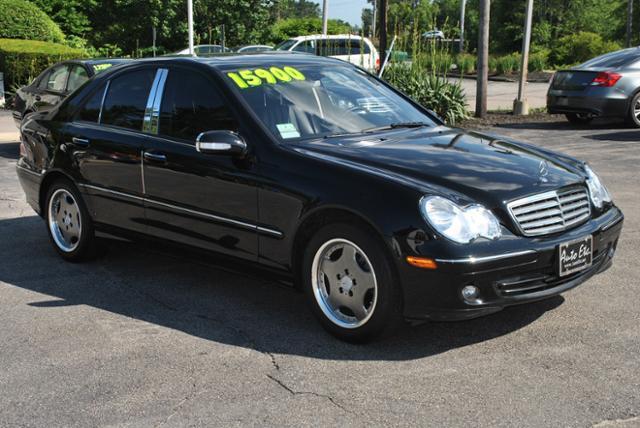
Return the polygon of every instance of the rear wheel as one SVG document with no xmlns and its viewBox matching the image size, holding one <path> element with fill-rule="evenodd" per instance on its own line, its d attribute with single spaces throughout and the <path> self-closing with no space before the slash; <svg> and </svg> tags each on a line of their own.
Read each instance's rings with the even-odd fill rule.
<svg viewBox="0 0 640 428">
<path fill-rule="evenodd" d="M 95 254 L 95 240 L 93 224 L 84 203 L 75 187 L 68 180 L 57 180 L 48 188 L 46 203 L 46 223 L 51 241 L 57 251 L 64 259 L 74 262 L 85 260 Z"/>
<path fill-rule="evenodd" d="M 323 227 L 315 234 L 306 249 L 303 265 L 305 293 L 313 311 L 325 329 L 340 339 L 352 342 L 365 342 L 392 331 L 401 323 L 401 294 L 390 262 L 381 243 L 359 227 L 347 224 L 334 224 Z"/>
<path fill-rule="evenodd" d="M 629 110 L 626 119 L 627 123 L 635 127 L 640 127 L 640 91 L 631 99 Z"/>
<path fill-rule="evenodd" d="M 570 123 L 581 125 L 585 125 L 589 123 L 593 120 L 593 117 L 587 114 L 579 113 L 566 113 L 565 115 L 567 119 Z"/>
</svg>

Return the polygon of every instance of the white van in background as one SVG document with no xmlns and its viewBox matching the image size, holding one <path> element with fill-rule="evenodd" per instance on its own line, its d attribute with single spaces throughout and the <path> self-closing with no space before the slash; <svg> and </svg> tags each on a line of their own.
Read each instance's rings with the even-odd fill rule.
<svg viewBox="0 0 640 428">
<path fill-rule="evenodd" d="M 304 52 L 318 55 L 331 57 L 343 60 L 372 71 L 377 70 L 380 64 L 378 53 L 374 45 L 369 39 L 356 35 L 344 34 L 346 35 L 317 35 L 301 36 L 289 39 L 277 45 L 274 50 Z"/>
</svg>

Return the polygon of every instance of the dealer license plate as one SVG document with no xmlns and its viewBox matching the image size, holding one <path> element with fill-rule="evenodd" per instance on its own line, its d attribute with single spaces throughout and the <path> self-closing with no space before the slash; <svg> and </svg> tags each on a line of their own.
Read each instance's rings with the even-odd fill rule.
<svg viewBox="0 0 640 428">
<path fill-rule="evenodd" d="M 590 235 L 587 237 L 563 243 L 559 245 L 559 276 L 561 277 L 586 269 L 592 265 L 592 255 L 593 243 L 592 236 Z"/>
</svg>

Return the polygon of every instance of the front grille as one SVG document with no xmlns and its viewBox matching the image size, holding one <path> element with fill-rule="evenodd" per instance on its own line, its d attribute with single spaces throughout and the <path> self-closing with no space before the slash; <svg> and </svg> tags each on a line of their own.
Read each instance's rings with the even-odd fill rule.
<svg viewBox="0 0 640 428">
<path fill-rule="evenodd" d="M 565 230 L 589 218 L 591 213 L 589 196 L 586 188 L 578 186 L 542 193 L 510 202 L 507 206 L 511 215 L 522 232 L 526 236 L 535 236 L 549 234 Z"/>
</svg>

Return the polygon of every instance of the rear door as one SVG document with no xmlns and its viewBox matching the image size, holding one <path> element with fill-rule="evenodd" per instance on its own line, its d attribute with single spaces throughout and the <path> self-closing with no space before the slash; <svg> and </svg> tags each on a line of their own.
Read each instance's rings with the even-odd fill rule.
<svg viewBox="0 0 640 428">
<path fill-rule="evenodd" d="M 153 112 L 160 110 L 158 127 L 152 119 L 149 130 L 150 136 L 144 151 L 143 161 L 146 213 L 149 234 L 247 259 L 256 260 L 258 251 L 257 226 L 257 187 L 254 176 L 255 166 L 254 162 L 223 155 L 200 154 L 195 147 L 196 137 L 202 132 L 216 130 L 238 131 L 238 121 L 227 106 L 227 101 L 213 80 L 208 76 L 192 69 L 176 66 L 170 68 L 164 86 L 160 85 L 154 101 Z"/>
<path fill-rule="evenodd" d="M 156 68 L 148 66 L 125 71 L 116 75 L 98 88 L 88 97 L 71 122 L 67 124 L 65 131 L 65 149 L 73 160 L 77 183 L 85 195 L 94 219 L 98 223 L 136 231 L 145 231 L 144 214 L 142 172 L 142 151 L 146 137 L 142 130 L 146 106 L 150 91 L 156 75 Z"/>
</svg>

